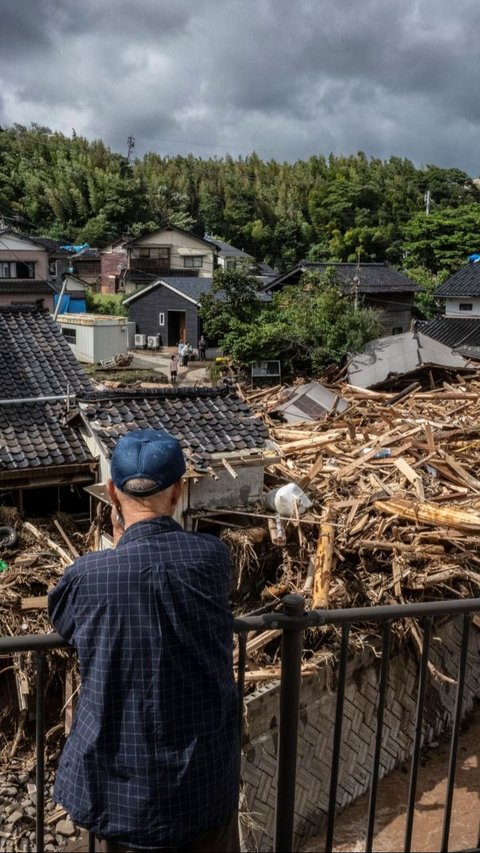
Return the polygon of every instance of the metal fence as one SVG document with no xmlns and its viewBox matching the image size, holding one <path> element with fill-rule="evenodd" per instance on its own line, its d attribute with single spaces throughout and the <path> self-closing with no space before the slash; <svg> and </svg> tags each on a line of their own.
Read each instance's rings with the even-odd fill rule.
<svg viewBox="0 0 480 853">
<path fill-rule="evenodd" d="M 350 628 L 357 623 L 381 626 L 382 642 L 380 676 L 376 714 L 375 752 L 371 769 L 369 803 L 366 830 L 365 851 L 371 851 L 373 846 L 384 718 L 391 650 L 392 625 L 400 620 L 413 618 L 423 623 L 423 647 L 420 661 L 416 705 L 415 732 L 411 762 L 404 842 L 404 853 L 411 851 L 418 773 L 422 740 L 425 692 L 427 687 L 429 655 L 434 619 L 438 617 L 462 617 L 462 636 L 459 656 L 455 708 L 453 720 L 440 852 L 448 851 L 456 768 L 472 613 L 480 612 L 480 598 L 407 605 L 395 605 L 327 611 L 305 611 L 305 601 L 301 596 L 289 595 L 283 601 L 283 611 L 236 618 L 234 628 L 239 637 L 238 689 L 241 721 L 243 719 L 244 684 L 247 632 L 269 629 L 282 629 L 282 634 L 276 810 L 274 850 L 280 853 L 290 853 L 293 849 L 298 727 L 302 654 L 305 629 L 323 625 L 341 626 L 341 643 L 339 652 L 337 697 L 333 741 L 333 755 L 329 784 L 329 805 L 327 819 L 325 849 L 328 853 L 333 850 L 346 676 Z M 34 651 L 36 659 L 36 779 L 37 791 L 36 836 L 37 851 L 43 851 L 45 786 L 44 780 L 45 721 L 44 704 L 46 651 L 66 647 L 59 634 L 50 634 L 0 638 L 0 656 Z M 95 838 L 90 834 L 89 851 L 95 851 Z M 470 850 L 480 851 L 480 838 Z"/>
</svg>

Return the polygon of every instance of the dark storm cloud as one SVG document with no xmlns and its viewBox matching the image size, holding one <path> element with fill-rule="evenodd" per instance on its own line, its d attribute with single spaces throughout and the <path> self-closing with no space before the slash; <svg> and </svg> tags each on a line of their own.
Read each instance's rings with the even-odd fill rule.
<svg viewBox="0 0 480 853">
<path fill-rule="evenodd" d="M 375 157 L 405 156 L 417 161 L 459 166 L 476 175 L 480 170 L 476 141 L 480 127 L 480 101 L 477 95 L 479 60 L 477 38 L 480 22 L 480 5 L 471 0 L 402 0 L 401 4 L 379 0 L 199 0 L 102 0 L 22 0 L 14 3 L 2 1 L 2 25 L 0 31 L 0 76 L 4 122 L 39 123 L 70 133 L 72 127 L 89 138 L 102 137 L 117 150 L 124 150 L 127 135 L 135 135 L 139 157 L 148 150 L 170 153 L 191 151 L 202 156 L 245 153 L 255 149 L 261 156 L 294 159 L 316 154 L 364 152 Z"/>
</svg>

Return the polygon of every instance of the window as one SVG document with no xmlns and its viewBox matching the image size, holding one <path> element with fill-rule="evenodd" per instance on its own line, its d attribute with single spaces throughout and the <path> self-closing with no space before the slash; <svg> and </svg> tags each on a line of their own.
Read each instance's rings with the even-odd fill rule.
<svg viewBox="0 0 480 853">
<path fill-rule="evenodd" d="M 0 261 L 0 278 L 11 279 L 33 279 L 35 276 L 35 266 L 34 262 L 10 261 Z"/>
<path fill-rule="evenodd" d="M 55 260 L 50 260 L 49 263 L 49 276 L 54 277 L 58 276 L 57 275 L 57 261 Z"/>
<path fill-rule="evenodd" d="M 63 335 L 68 342 L 68 343 L 72 344 L 76 344 L 76 329 L 63 327 L 62 330 Z"/>
<path fill-rule="evenodd" d="M 159 315 L 159 326 L 164 326 L 165 324 L 165 316 L 164 312 L 160 312 Z"/>
<path fill-rule="evenodd" d="M 185 268 L 201 268 L 203 265 L 203 256 L 186 256 L 183 260 Z"/>
<path fill-rule="evenodd" d="M 227 257 L 225 260 L 225 266 L 226 270 L 235 269 L 236 263 L 235 258 Z"/>
<path fill-rule="evenodd" d="M 145 258 L 159 260 L 163 261 L 167 266 L 169 262 L 169 247 L 138 247 L 138 258 Z"/>
<path fill-rule="evenodd" d="M 473 303 L 460 302 L 459 305 L 459 310 L 462 311 L 472 311 L 473 309 Z"/>
</svg>

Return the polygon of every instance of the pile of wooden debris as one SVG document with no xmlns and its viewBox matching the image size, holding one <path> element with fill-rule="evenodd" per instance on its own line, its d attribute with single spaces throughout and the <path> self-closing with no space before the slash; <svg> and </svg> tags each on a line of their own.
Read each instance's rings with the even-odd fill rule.
<svg viewBox="0 0 480 853">
<path fill-rule="evenodd" d="M 350 404 L 342 414 L 333 414 L 316 423 L 280 424 L 273 415 L 282 398 L 281 388 L 247 394 L 248 403 L 264 417 L 282 460 L 270 470 L 271 485 L 291 480 L 303 489 L 313 502 L 312 512 L 320 519 L 315 557 L 304 568 L 313 589 L 312 606 L 319 607 L 386 603 L 395 600 L 471 595 L 480 585 L 478 546 L 480 527 L 480 373 L 426 393 L 417 385 L 399 394 L 379 393 L 341 384 L 331 389 Z M 293 522 L 302 527 L 312 519 L 307 515 Z"/>
</svg>

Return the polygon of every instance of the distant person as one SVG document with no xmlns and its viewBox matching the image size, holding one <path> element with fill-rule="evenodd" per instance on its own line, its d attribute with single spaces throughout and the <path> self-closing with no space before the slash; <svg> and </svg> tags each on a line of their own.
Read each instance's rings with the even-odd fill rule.
<svg viewBox="0 0 480 853">
<path fill-rule="evenodd" d="M 49 594 L 49 611 L 54 628 L 76 649 L 83 681 L 73 726 L 63 751 L 56 776 L 54 796 L 77 824 L 93 832 L 102 842 L 101 850 L 110 853 L 174 853 L 239 853 L 238 814 L 239 782 L 238 699 L 233 673 L 233 619 L 229 604 L 231 568 L 227 546 L 214 535 L 184 531 L 173 517 L 181 496 L 186 465 L 179 441 L 165 432 L 139 429 L 122 436 L 114 447 L 107 490 L 112 504 L 113 548 L 94 552 L 78 557 Z"/>
<path fill-rule="evenodd" d="M 198 349 L 199 357 L 200 361 L 204 361 L 206 357 L 206 349 L 207 343 L 205 338 L 203 334 L 202 334 L 199 339 L 198 344 Z"/>
<path fill-rule="evenodd" d="M 188 364 L 189 352 L 189 347 L 188 343 L 184 343 L 181 350 L 182 366 L 187 368 Z"/>
<path fill-rule="evenodd" d="M 181 339 L 178 343 L 177 347 L 178 351 L 178 354 L 181 358 L 182 353 L 183 345 L 184 347 L 184 343 Z"/>
<path fill-rule="evenodd" d="M 172 385 L 177 385 L 177 377 L 179 361 L 178 355 L 174 354 L 171 358 L 169 365 L 170 373 L 170 380 Z"/>
</svg>

